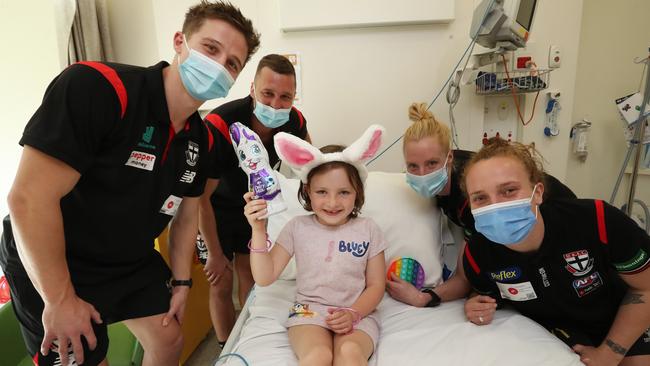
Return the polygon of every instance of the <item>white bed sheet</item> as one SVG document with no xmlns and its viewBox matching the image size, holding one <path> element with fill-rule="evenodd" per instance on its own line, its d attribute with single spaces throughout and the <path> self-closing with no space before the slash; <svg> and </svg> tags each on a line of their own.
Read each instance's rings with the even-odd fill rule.
<svg viewBox="0 0 650 366">
<path fill-rule="evenodd" d="M 480 327 L 465 321 L 462 300 L 442 304 L 435 308 L 415 308 L 396 301 L 386 295 L 378 307 L 381 331 L 378 347 L 370 361 L 370 365 L 384 366 L 405 365 L 432 365 L 537 366 L 541 365 L 558 366 L 581 366 L 579 359 L 570 349 L 544 329 L 532 321 L 510 310 L 498 310 L 492 324 Z M 289 343 L 286 329 L 283 325 L 295 295 L 295 280 L 279 280 L 269 287 L 256 287 L 249 299 L 224 352 L 234 352 L 244 357 L 251 366 L 281 365 L 294 366 L 297 362 Z M 232 357 L 216 365 L 243 365 L 242 361 Z"/>
</svg>

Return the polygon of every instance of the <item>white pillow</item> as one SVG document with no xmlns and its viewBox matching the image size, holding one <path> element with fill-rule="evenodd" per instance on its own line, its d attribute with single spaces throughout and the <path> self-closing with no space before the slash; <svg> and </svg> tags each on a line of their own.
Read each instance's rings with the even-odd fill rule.
<svg viewBox="0 0 650 366">
<path fill-rule="evenodd" d="M 362 216 L 372 218 L 379 226 L 383 232 L 388 244 L 385 254 L 387 268 L 394 259 L 401 257 L 410 257 L 416 259 L 422 265 L 425 272 L 425 286 L 434 286 L 441 283 L 442 268 L 440 222 L 440 211 L 431 200 L 423 198 L 411 189 L 405 182 L 405 175 L 401 173 L 369 172 L 365 187 L 365 203 L 362 209 Z M 278 173 L 282 194 L 289 208 L 285 211 L 269 217 L 267 231 L 273 243 L 284 226 L 293 216 L 310 214 L 302 208 L 297 199 L 297 191 L 299 187 L 299 180 L 286 178 L 282 174 Z M 293 257 L 279 278 L 287 280 L 294 279 L 296 274 L 295 264 Z"/>
<path fill-rule="evenodd" d="M 423 198 L 410 188 L 406 182 L 404 173 L 375 172 L 369 173 L 365 186 L 365 203 L 361 211 L 363 216 L 372 218 L 379 226 L 383 232 L 388 244 L 385 254 L 387 268 L 393 260 L 402 257 L 409 257 L 417 260 L 423 267 L 425 274 L 425 286 L 438 286 L 442 281 L 442 266 L 440 222 L 440 211 L 432 200 Z"/>
</svg>

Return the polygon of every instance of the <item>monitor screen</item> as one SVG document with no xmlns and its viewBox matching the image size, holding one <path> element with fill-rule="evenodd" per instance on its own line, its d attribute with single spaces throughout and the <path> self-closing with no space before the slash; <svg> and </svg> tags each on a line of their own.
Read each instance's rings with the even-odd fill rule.
<svg viewBox="0 0 650 366">
<path fill-rule="evenodd" d="M 520 2 L 518 11 L 516 17 L 516 22 L 528 31 L 530 31 L 530 27 L 532 22 L 533 17 L 535 8 L 536 0 L 521 0 Z"/>
</svg>

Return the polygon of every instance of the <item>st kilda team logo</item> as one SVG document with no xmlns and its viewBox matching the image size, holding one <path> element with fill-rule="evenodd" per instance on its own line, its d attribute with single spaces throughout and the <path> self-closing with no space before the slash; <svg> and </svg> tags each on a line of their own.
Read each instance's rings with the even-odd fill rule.
<svg viewBox="0 0 650 366">
<path fill-rule="evenodd" d="M 593 263 L 594 259 L 590 258 L 589 254 L 587 250 L 580 250 L 572 252 L 562 255 L 567 263 L 566 269 L 574 276 L 582 276 L 590 272 L 593 267 Z"/>
<path fill-rule="evenodd" d="M 199 154 L 199 145 L 193 142 L 194 141 L 189 141 L 188 144 L 188 148 L 185 153 L 186 157 L 186 163 L 190 166 L 195 166 L 198 160 Z"/>
</svg>

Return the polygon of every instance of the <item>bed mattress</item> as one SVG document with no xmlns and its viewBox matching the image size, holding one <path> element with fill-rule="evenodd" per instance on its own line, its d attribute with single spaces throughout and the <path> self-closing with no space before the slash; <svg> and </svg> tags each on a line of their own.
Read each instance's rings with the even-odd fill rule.
<svg viewBox="0 0 650 366">
<path fill-rule="evenodd" d="M 444 303 L 435 308 L 416 308 L 394 300 L 386 294 L 377 309 L 381 330 L 378 346 L 370 361 L 370 365 L 452 365 L 537 366 L 541 365 L 558 366 L 582 366 L 578 356 L 543 328 L 527 318 L 507 309 L 498 310 L 491 325 L 477 326 L 464 319 L 463 300 Z M 297 366 L 297 361 L 290 346 L 284 322 L 295 297 L 295 280 L 279 280 L 269 287 L 255 287 L 224 351 L 240 354 L 251 366 L 280 365 Z M 244 365 L 240 359 L 231 357 L 216 363 L 218 365 Z"/>
</svg>

